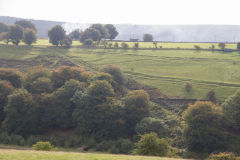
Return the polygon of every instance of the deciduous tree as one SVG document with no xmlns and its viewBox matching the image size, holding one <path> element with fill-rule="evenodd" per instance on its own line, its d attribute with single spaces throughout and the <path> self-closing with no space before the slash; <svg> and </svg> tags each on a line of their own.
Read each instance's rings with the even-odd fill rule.
<svg viewBox="0 0 240 160">
<path fill-rule="evenodd" d="M 103 26 L 108 30 L 109 36 L 110 34 L 109 38 L 112 40 L 116 38 L 118 34 L 118 32 L 115 26 L 111 24 L 107 24 Z"/>
<path fill-rule="evenodd" d="M 74 40 L 80 40 L 81 33 L 79 29 L 77 29 L 73 30 L 70 34 L 69 32 L 69 37 Z"/>
<path fill-rule="evenodd" d="M 3 122 L 3 126 L 9 134 L 17 134 L 26 136 L 27 135 L 33 134 L 38 132 L 37 127 L 38 129 L 37 121 L 38 123 L 38 118 L 36 115 L 37 111 L 36 109 L 37 105 L 35 103 L 31 94 L 26 91 L 28 90 L 22 89 L 16 89 L 12 94 L 8 96 L 8 102 L 4 109 L 5 114 L 6 112 L 6 117 L 4 121 Z"/>
<path fill-rule="evenodd" d="M 152 42 L 153 40 L 153 36 L 150 34 L 144 34 L 143 37 L 143 41 L 146 42 Z"/>
<path fill-rule="evenodd" d="M 52 43 L 54 45 L 58 46 L 63 39 L 64 41 L 64 39 L 66 36 L 65 31 L 62 26 L 58 25 L 57 25 L 53 27 L 48 31 L 48 35 L 50 43 Z"/>
<path fill-rule="evenodd" d="M 124 99 L 124 106 L 125 112 L 126 126 L 128 135 L 132 136 L 133 135 L 135 134 L 135 127 L 138 122 L 140 122 L 140 120 L 147 116 L 149 112 L 149 108 L 150 104 L 149 95 L 143 90 L 136 90 L 134 91 L 130 91 L 126 96 Z"/>
<path fill-rule="evenodd" d="M 27 20 L 19 20 L 14 23 L 17 24 L 24 28 L 24 29 L 28 28 L 34 30 L 36 33 L 37 31 L 37 30 L 35 26 L 31 21 Z"/>
<path fill-rule="evenodd" d="M 93 24 L 89 27 L 95 29 L 100 32 L 100 39 L 99 40 L 103 39 L 103 38 L 107 39 L 105 38 L 109 38 L 110 35 L 109 34 L 107 28 L 106 28 L 101 24 Z"/>
<path fill-rule="evenodd" d="M 0 23 L 0 33 L 7 32 L 8 32 L 8 25 L 7 25 L 4 23 Z"/>
<path fill-rule="evenodd" d="M 7 44 L 10 42 L 9 33 L 7 32 L 3 32 L 1 33 L 0 34 L 0 41 L 5 41 L 6 45 Z"/>
<path fill-rule="evenodd" d="M 141 139 L 136 143 L 136 152 L 141 155 L 159 156 L 166 156 L 168 152 L 168 146 L 169 146 L 168 142 L 164 139 L 162 139 L 158 138 L 157 134 L 152 132 L 147 134 L 141 135 Z"/>
<path fill-rule="evenodd" d="M 27 28 L 24 30 L 23 38 L 23 42 L 27 44 L 27 45 L 31 45 L 31 44 L 36 42 L 37 40 L 37 36 L 35 31 L 31 29 Z"/>
<path fill-rule="evenodd" d="M 183 114 L 183 118 L 186 125 L 184 131 L 184 136 L 186 145 L 188 149 L 189 150 L 194 152 L 201 153 L 205 152 L 206 153 L 210 153 L 214 151 L 219 150 L 225 149 L 226 145 L 224 133 L 224 121 L 223 114 L 221 108 L 210 102 L 197 102 L 194 104 L 189 106 L 185 112 Z"/>
<path fill-rule="evenodd" d="M 223 111 L 227 118 L 230 122 L 230 127 L 239 129 L 240 131 L 240 92 L 236 92 L 235 94 L 226 99 L 224 103 L 222 105 Z"/>
<path fill-rule="evenodd" d="M 10 26 L 8 33 L 9 34 L 9 38 L 13 44 L 18 45 L 21 40 L 22 40 L 23 36 L 23 28 L 20 26 L 16 24 L 17 25 Z"/>
<path fill-rule="evenodd" d="M 83 42 L 87 39 L 92 39 L 94 41 L 100 41 L 101 37 L 101 33 L 97 30 L 94 28 L 89 28 L 87 29 L 83 32 L 82 32 L 80 37 L 80 41 Z"/>
</svg>

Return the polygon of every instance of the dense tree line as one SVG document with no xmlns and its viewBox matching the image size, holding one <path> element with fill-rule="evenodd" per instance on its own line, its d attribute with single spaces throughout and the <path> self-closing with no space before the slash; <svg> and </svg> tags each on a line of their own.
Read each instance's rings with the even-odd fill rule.
<svg viewBox="0 0 240 160">
<path fill-rule="evenodd" d="M 68 47 L 72 44 L 72 40 L 78 40 L 84 44 L 85 45 L 89 46 L 93 45 L 93 42 L 99 43 L 101 41 L 99 40 L 108 39 L 113 40 L 118 34 L 118 33 L 115 27 L 111 24 L 101 25 L 103 24 L 92 24 L 91 26 L 83 31 L 80 31 L 78 28 L 67 35 L 66 32 L 62 26 L 58 25 L 51 28 L 48 33 L 50 43 L 57 46 L 60 45 L 64 45 Z"/>
<path fill-rule="evenodd" d="M 108 39 L 113 40 L 118 34 L 118 33 L 115 27 L 111 24 L 101 25 L 103 24 L 92 24 L 90 27 L 83 31 L 80 31 L 78 28 L 67 35 L 65 30 L 64 29 L 61 25 L 57 25 L 49 29 L 48 33 L 49 41 L 52 44 L 58 46 L 60 45 L 69 48 L 72 44 L 72 40 L 78 40 L 82 42 L 86 45 L 92 45 L 94 41 L 98 42 L 103 39 Z M 7 25 L 3 23 L 0 23 L 0 40 L 4 41 L 7 45 L 10 41 L 11 42 L 16 45 L 18 45 L 21 41 L 28 45 L 32 45 L 31 44 L 36 42 L 37 40 L 37 35 L 36 37 L 37 30 L 35 26 L 31 21 L 25 20 L 18 20 L 20 21 L 16 21 L 14 25 L 10 26 Z"/>
<path fill-rule="evenodd" d="M 25 20 L 18 20 L 20 21 L 16 21 L 14 25 L 10 26 L 7 25 L 3 23 L 0 23 L 0 40 L 2 40 L 6 42 L 7 44 L 10 42 L 11 42 L 16 45 L 18 45 L 22 40 L 25 44 L 30 45 L 36 42 L 37 38 L 37 34 L 36 36 L 37 30 L 35 26 L 31 21 Z"/>
<path fill-rule="evenodd" d="M 93 135 L 97 140 L 102 139 L 116 139 L 120 137 L 132 137 L 135 133 L 135 126 L 143 118 L 147 116 L 150 103 L 148 94 L 144 90 L 127 91 L 125 87 L 125 79 L 117 66 L 109 66 L 103 69 L 104 72 L 94 73 L 88 72 L 81 68 L 63 66 L 53 71 L 45 68 L 39 67 L 34 68 L 24 73 L 11 69 L 1 69 L 0 74 L 0 90 L 1 95 L 0 104 L 1 130 L 11 134 L 21 135 L 25 137 L 31 135 L 43 133 L 47 131 L 56 129 L 69 130 L 74 130 L 81 135 Z"/>
</svg>

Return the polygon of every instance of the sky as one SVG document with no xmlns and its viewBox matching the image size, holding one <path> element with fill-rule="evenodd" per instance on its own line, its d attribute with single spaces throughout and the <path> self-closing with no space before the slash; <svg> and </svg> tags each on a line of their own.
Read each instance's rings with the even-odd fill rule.
<svg viewBox="0 0 240 160">
<path fill-rule="evenodd" d="M 240 25 L 240 8 L 239 10 L 240 0 L 0 0 L 0 16 L 6 16 L 26 18 L 69 22 L 84 23 L 97 23 L 128 24 L 163 25 L 186 24 L 217 24 Z"/>
</svg>

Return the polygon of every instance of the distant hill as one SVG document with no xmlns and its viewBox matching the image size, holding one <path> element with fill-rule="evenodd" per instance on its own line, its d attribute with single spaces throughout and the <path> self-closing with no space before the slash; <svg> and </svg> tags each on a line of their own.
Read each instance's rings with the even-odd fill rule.
<svg viewBox="0 0 240 160">
<path fill-rule="evenodd" d="M 149 33 L 153 35 L 155 40 L 160 41 L 188 42 L 240 42 L 240 25 L 142 25 L 120 24 L 115 24 L 119 33 L 118 37 L 115 39 L 124 40 L 128 40 L 131 38 L 142 39 L 143 33 Z M 77 28 L 83 30 L 91 24 L 72 23 L 62 22 L 51 21 L 39 20 L 31 20 L 36 26 L 38 30 L 38 36 L 42 38 L 47 38 L 47 33 L 50 28 L 55 25 L 61 25 L 65 28 L 68 33 L 73 30 Z M 17 20 L 22 19 L 20 18 L 0 16 L 0 21 L 10 25 L 14 23 Z"/>
</svg>

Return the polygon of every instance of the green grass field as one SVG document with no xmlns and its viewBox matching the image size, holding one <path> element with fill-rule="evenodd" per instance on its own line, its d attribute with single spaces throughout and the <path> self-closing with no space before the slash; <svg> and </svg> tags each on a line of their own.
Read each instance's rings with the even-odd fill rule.
<svg viewBox="0 0 240 160">
<path fill-rule="evenodd" d="M 158 42 L 157 45 L 159 49 L 160 45 L 162 48 L 177 48 L 194 49 L 194 46 L 197 45 L 201 47 L 203 49 L 209 49 L 213 44 L 215 47 L 215 49 L 220 49 L 218 45 L 218 43 L 181 43 L 165 42 L 161 42 L 163 43 Z M 38 41 L 34 44 L 32 45 L 37 46 L 51 46 L 48 39 L 38 39 Z M 152 42 L 139 42 L 139 48 L 155 48 L 155 47 Z M 231 43 L 226 43 L 226 48 L 236 49 L 237 48 L 237 44 Z M 82 43 L 78 41 L 73 41 L 73 42 L 72 46 L 78 46 L 82 45 Z M 136 42 L 126 42 L 129 46 L 129 48 L 133 48 L 135 43 Z M 122 42 L 118 42 L 120 48 Z M 22 41 L 20 44 L 21 45 L 25 45 Z M 4 44 L 1 40 L 0 43 L 0 44 Z M 108 42 L 113 44 L 116 42 Z"/>
<path fill-rule="evenodd" d="M 115 64 L 119 66 L 125 74 L 133 78 L 142 83 L 159 88 L 165 94 L 173 97 L 196 98 L 204 98 L 207 92 L 213 88 L 216 92 L 218 100 L 223 100 L 236 91 L 240 89 L 240 53 L 236 52 L 230 53 L 225 53 L 218 51 L 213 52 L 209 51 L 181 50 L 145 50 L 101 49 L 87 49 L 75 47 L 68 49 L 59 48 L 47 45 L 46 41 L 41 41 L 41 45 L 39 44 L 32 47 L 26 46 L 0 46 L 0 58 L 15 59 L 23 59 L 32 58 L 41 55 L 60 55 L 81 66 L 89 68 L 101 68 L 106 65 Z M 192 83 L 193 89 L 190 93 L 186 93 L 184 89 L 186 83 Z"/>
<path fill-rule="evenodd" d="M 154 157 L 140 156 L 120 155 L 107 154 L 97 153 L 85 153 L 65 152 L 46 152 L 40 151 L 22 150 L 4 149 L 0 149 L 0 160 L 184 160 L 182 159 L 166 158 Z"/>
</svg>

